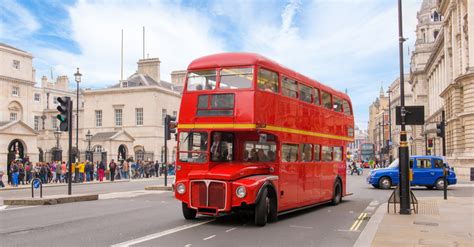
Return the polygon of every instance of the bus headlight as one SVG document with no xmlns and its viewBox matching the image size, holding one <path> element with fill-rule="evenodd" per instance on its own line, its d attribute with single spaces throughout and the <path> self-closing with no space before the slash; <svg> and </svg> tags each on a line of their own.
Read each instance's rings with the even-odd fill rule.
<svg viewBox="0 0 474 247">
<path fill-rule="evenodd" d="M 238 188 L 237 186 L 236 193 L 237 197 L 242 198 L 246 196 L 246 190 L 244 186 L 239 186 Z"/>
<path fill-rule="evenodd" d="M 183 183 L 179 183 L 176 188 L 176 191 L 180 194 L 184 194 L 186 190 L 185 185 Z"/>
</svg>

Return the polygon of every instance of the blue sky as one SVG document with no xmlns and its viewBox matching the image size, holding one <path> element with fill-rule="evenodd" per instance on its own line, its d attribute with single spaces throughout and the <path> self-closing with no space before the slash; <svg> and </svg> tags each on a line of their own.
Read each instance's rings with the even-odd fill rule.
<svg viewBox="0 0 474 247">
<path fill-rule="evenodd" d="M 0 41 L 33 53 L 38 82 L 42 75 L 51 76 L 68 75 L 71 79 L 76 67 L 80 67 L 83 74 L 83 87 L 100 88 L 116 83 L 120 78 L 120 31 L 124 29 L 124 78 L 136 71 L 136 61 L 142 57 L 142 26 L 146 27 L 146 54 L 150 57 L 159 57 L 162 62 L 161 67 L 162 79 L 169 80 L 171 71 L 185 69 L 190 61 L 201 56 L 224 51 L 243 51 L 260 53 L 290 68 L 342 91 L 347 89 L 355 108 L 356 124 L 363 128 L 367 125 L 369 104 L 378 96 L 382 83 L 385 90 L 399 75 L 398 56 L 397 1 L 381 0 L 319 0 L 311 1 L 297 0 L 275 1 L 268 0 L 244 1 L 231 0 L 211 1 L 196 0 L 158 1 L 147 0 L 110 1 L 12 0 L 0 0 Z M 408 38 L 405 48 L 405 67 L 409 68 L 408 46 L 412 50 L 415 39 L 416 13 L 420 8 L 421 0 L 404 0 L 404 36 Z"/>
</svg>

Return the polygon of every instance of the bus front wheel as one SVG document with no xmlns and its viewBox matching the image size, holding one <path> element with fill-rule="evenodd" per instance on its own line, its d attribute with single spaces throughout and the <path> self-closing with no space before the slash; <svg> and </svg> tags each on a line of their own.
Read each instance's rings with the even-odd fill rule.
<svg viewBox="0 0 474 247">
<path fill-rule="evenodd" d="M 182 203 L 182 210 L 184 218 L 188 220 L 191 220 L 196 218 L 197 211 L 195 209 L 189 208 L 187 204 L 183 202 Z"/>
<path fill-rule="evenodd" d="M 260 226 L 264 226 L 266 225 L 271 208 L 271 199 L 268 194 L 268 190 L 269 189 L 265 188 L 263 190 L 260 198 L 255 206 L 255 211 L 254 215 L 255 219 L 255 225 Z"/>
<path fill-rule="evenodd" d="M 337 205 L 341 202 L 342 198 L 342 187 L 340 182 L 341 181 L 337 179 L 335 184 L 334 186 L 333 199 L 332 197 L 331 204 L 333 205 Z"/>
</svg>

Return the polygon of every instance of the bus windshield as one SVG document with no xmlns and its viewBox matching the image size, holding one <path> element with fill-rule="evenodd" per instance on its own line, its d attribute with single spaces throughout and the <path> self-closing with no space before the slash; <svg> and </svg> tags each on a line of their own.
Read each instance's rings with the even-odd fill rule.
<svg viewBox="0 0 474 247">
<path fill-rule="evenodd" d="M 207 149 L 208 149 L 208 132 L 181 132 L 179 135 L 179 159 L 181 162 L 200 163 L 204 163 L 208 161 Z"/>
</svg>

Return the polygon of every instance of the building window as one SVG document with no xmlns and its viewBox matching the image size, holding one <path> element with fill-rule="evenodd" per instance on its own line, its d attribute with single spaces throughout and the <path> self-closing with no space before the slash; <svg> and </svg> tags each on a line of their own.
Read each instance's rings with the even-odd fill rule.
<svg viewBox="0 0 474 247">
<path fill-rule="evenodd" d="M 118 126 L 122 126 L 122 109 L 115 109 L 115 125 Z"/>
<path fill-rule="evenodd" d="M 144 122 L 143 115 L 143 108 L 136 108 L 136 125 L 138 126 L 142 126 Z"/>
<path fill-rule="evenodd" d="M 34 96 L 34 101 L 35 101 L 39 102 L 40 100 L 40 94 L 39 93 L 35 93 Z"/>
<path fill-rule="evenodd" d="M 17 120 L 17 113 L 15 112 L 11 112 L 10 115 L 10 121 L 14 121 Z"/>
<path fill-rule="evenodd" d="M 12 96 L 20 96 L 20 88 L 16 86 L 13 86 L 12 89 Z"/>
<path fill-rule="evenodd" d="M 162 124 L 165 125 L 165 119 L 167 114 L 167 110 L 166 109 L 162 109 Z"/>
<path fill-rule="evenodd" d="M 101 127 L 102 125 L 102 110 L 96 110 L 95 113 L 96 127 Z"/>
<path fill-rule="evenodd" d="M 57 126 L 57 121 L 58 121 L 56 117 L 54 115 L 53 117 L 52 115 L 51 120 L 52 125 L 51 125 L 53 130 L 57 129 L 58 125 Z"/>
<path fill-rule="evenodd" d="M 14 68 L 19 70 L 20 68 L 20 61 L 16 60 L 15 61 L 14 59 L 12 64 L 13 68 Z"/>
<path fill-rule="evenodd" d="M 34 116 L 34 128 L 35 130 L 39 130 L 39 126 L 40 116 Z"/>
</svg>

